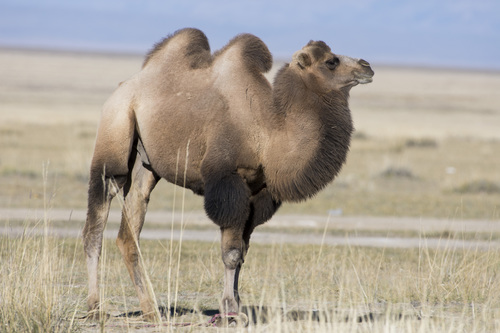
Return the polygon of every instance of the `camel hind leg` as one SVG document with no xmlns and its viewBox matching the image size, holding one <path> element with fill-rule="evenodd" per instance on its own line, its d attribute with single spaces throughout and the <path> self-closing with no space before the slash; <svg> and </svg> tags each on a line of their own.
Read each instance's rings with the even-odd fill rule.
<svg viewBox="0 0 500 333">
<path fill-rule="evenodd" d="M 94 317 L 100 316 L 97 312 L 100 307 L 100 301 L 98 277 L 98 266 L 102 248 L 103 234 L 107 222 L 111 201 L 125 182 L 125 178 L 121 177 L 117 179 L 110 177 L 106 177 L 103 175 L 100 180 L 98 176 L 91 177 L 89 188 L 89 200 L 86 224 L 82 232 L 85 252 L 87 261 L 88 283 L 88 298 L 87 302 L 89 310 Z"/>
<path fill-rule="evenodd" d="M 103 234 L 107 222 L 111 201 L 118 192 L 126 183 L 129 176 L 130 164 L 130 157 L 135 135 L 135 123 L 132 110 L 122 112 L 112 107 L 112 100 L 105 108 L 98 131 L 94 153 L 91 165 L 88 195 L 88 206 L 86 223 L 82 232 L 84 249 L 86 256 L 88 276 L 88 308 L 93 316 L 99 316 L 100 300 L 98 278 L 98 266 L 102 248 Z"/>
<path fill-rule="evenodd" d="M 125 198 L 122 214 L 122 219 L 118 236 L 116 242 L 121 252 L 132 281 L 136 289 L 143 315 L 148 318 L 159 320 L 159 314 L 153 291 L 147 279 L 140 252 L 139 243 L 139 236 L 143 226 L 148 203 L 151 191 L 153 190 L 159 179 L 155 174 L 143 165 L 143 161 L 137 159 L 132 173 L 132 177 L 124 188 Z"/>
</svg>

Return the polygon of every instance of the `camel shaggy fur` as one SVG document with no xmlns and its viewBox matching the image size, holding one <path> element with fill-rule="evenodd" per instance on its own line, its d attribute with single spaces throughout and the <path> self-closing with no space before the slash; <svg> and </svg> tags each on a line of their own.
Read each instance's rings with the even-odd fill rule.
<svg viewBox="0 0 500 333">
<path fill-rule="evenodd" d="M 322 41 L 312 41 L 293 55 L 292 61 L 281 68 L 272 87 L 263 74 L 271 69 L 272 57 L 266 45 L 258 38 L 249 34 L 238 35 L 222 49 L 212 54 L 206 36 L 197 29 L 183 29 L 164 39 L 147 55 L 141 71 L 120 85 L 104 105 L 98 131 L 90 173 L 87 219 L 83 234 L 89 281 L 88 307 L 92 314 L 99 309 L 98 263 L 111 200 L 121 189 L 124 197 L 122 217 L 117 243 L 136 289 L 143 315 L 159 316 L 153 292 L 150 288 L 140 260 L 139 237 L 144 221 L 150 193 L 161 178 L 204 196 L 204 208 L 209 218 L 220 227 L 222 260 L 225 266 L 224 287 L 220 310 L 222 315 L 239 312 L 238 275 L 249 246 L 250 237 L 255 227 L 269 220 L 284 201 L 298 202 L 311 197 L 333 180 L 345 162 L 353 129 L 348 103 L 349 90 L 357 84 L 371 82 L 374 73 L 366 61 L 337 55 Z"/>
</svg>

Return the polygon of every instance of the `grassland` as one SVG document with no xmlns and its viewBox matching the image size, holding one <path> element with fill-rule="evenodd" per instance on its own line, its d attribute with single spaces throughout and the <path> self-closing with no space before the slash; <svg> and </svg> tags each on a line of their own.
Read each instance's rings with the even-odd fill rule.
<svg viewBox="0 0 500 333">
<path fill-rule="evenodd" d="M 300 246 L 289 244 L 255 245 L 250 251 L 241 276 L 242 309 L 250 315 L 252 331 L 265 332 L 337 331 L 368 332 L 404 331 L 409 332 L 492 332 L 500 329 L 500 306 L 498 272 L 500 268 L 500 259 L 497 251 L 444 249 L 437 251 L 423 247 L 411 249 L 377 249 L 366 247 L 324 247 L 320 245 Z M 113 316 L 128 315 L 130 319 L 114 317 L 104 323 L 81 320 L 85 313 L 85 265 L 80 241 L 73 239 L 57 239 L 42 237 L 28 237 L 16 238 L 0 237 L 2 288 L 0 294 L 0 328 L 1 332 L 68 331 L 93 331 L 101 327 L 107 331 L 115 332 L 139 329 L 143 331 L 173 330 L 172 326 L 150 327 L 148 323 L 140 322 L 133 310 L 138 309 L 138 301 L 118 252 L 111 241 L 105 241 L 101 278 L 104 309 Z M 170 322 L 204 323 L 217 311 L 223 273 L 218 243 L 200 242 L 173 242 L 171 255 L 166 254 L 171 242 L 142 241 L 143 254 L 160 307 L 171 310 Z M 181 331 L 213 331 L 214 328 L 187 327 Z"/>
<path fill-rule="evenodd" d="M 285 205 L 279 213 L 327 216 L 332 210 L 345 217 L 367 216 L 394 219 L 399 217 L 438 218 L 443 220 L 482 220 L 500 224 L 500 73 L 380 67 L 374 65 L 376 74 L 372 85 L 353 88 L 351 104 L 357 129 L 347 163 L 336 181 L 313 200 L 297 205 Z M 429 248 L 424 244 L 427 237 L 447 239 L 475 239 L 498 242 L 499 235 L 486 230 L 469 234 L 460 230 L 423 234 L 417 230 L 407 231 L 377 230 L 360 227 L 356 234 L 423 238 L 421 247 L 409 249 L 287 244 L 256 244 L 252 246 L 241 276 L 243 304 L 252 316 L 251 330 L 260 332 L 335 331 L 482 332 L 500 330 L 500 257 L 497 248 Z M 140 68 L 141 58 L 134 56 L 102 55 L 0 50 L 0 208 L 23 208 L 45 212 L 58 208 L 85 209 L 87 176 L 101 106 L 116 86 Z M 125 331 L 130 328 L 145 331 L 171 330 L 169 326 L 148 328 L 139 323 L 127 327 L 125 318 L 114 318 L 103 326 L 79 320 L 85 311 L 86 280 L 83 253 L 79 239 L 26 235 L 22 237 L 0 236 L 1 283 L 0 300 L 0 331 L 10 332 L 29 331 Z M 221 291 L 222 271 L 218 242 L 142 241 L 145 262 L 160 305 L 168 309 L 177 301 L 177 321 L 203 322 L 216 310 Z M 105 307 L 113 315 L 138 309 L 138 303 L 126 270 L 112 241 L 107 240 L 102 268 Z M 174 208 L 174 187 L 162 181 L 151 195 L 150 210 L 162 211 L 179 210 L 179 204 Z M 43 230 L 69 223 L 43 217 L 14 220 L 0 215 L 0 222 L 7 228 L 17 224 L 29 230 L 36 225 Z M 202 210 L 202 200 L 187 192 L 183 202 L 186 212 Z M 284 225 L 282 233 L 321 233 L 324 229 L 288 228 Z M 345 230 L 326 230 L 327 233 L 348 234 Z M 186 225 L 188 229 L 213 227 Z M 70 221 L 80 228 L 82 221 Z M 120 209 L 116 201 L 112 209 Z M 187 331 L 201 328 L 182 328 Z"/>
</svg>

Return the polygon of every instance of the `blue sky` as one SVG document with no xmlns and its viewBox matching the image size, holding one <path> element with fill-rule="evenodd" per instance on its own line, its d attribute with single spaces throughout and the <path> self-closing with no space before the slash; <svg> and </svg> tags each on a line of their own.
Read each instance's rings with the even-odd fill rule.
<svg viewBox="0 0 500 333">
<path fill-rule="evenodd" d="M 374 63 L 422 66 L 441 66 L 500 70 L 500 0 L 419 0 L 413 1 L 397 0 L 303 1 L 287 0 L 224 1 L 194 0 L 167 1 L 155 0 L 0 0 L 0 46 L 6 46 L 94 51 L 144 53 L 158 40 L 182 27 L 198 27 L 207 34 L 213 51 L 220 48 L 237 33 L 248 32 L 257 35 L 268 45 L 275 58 L 288 58 L 311 39 L 325 41 L 338 53 L 363 58 Z"/>
</svg>

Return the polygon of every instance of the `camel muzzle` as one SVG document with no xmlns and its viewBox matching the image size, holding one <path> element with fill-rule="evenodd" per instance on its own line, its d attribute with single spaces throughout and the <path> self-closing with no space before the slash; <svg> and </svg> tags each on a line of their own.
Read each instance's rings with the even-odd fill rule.
<svg viewBox="0 0 500 333">
<path fill-rule="evenodd" d="M 355 75 L 356 79 L 359 84 L 365 84 L 369 83 L 373 81 L 374 72 L 368 62 L 362 59 L 358 60 L 358 65 L 361 65 L 361 70 L 360 72 L 356 72 Z"/>
</svg>

